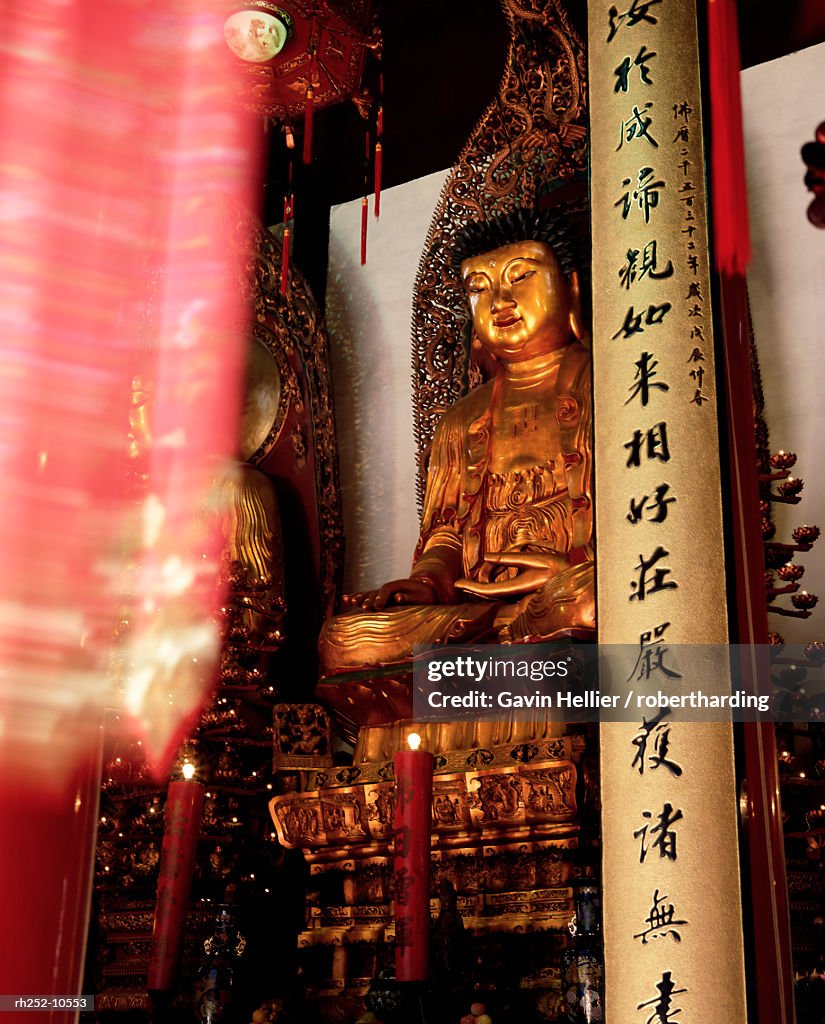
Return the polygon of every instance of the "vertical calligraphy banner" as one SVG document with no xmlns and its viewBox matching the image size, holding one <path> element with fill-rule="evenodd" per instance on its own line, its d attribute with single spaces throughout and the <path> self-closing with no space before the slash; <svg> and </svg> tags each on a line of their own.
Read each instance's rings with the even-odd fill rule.
<svg viewBox="0 0 825 1024">
<path fill-rule="evenodd" d="M 637 694 L 655 694 L 658 683 L 680 681 L 686 689 L 729 691 L 728 636 L 716 378 L 708 248 L 707 208 L 696 6 L 686 0 L 589 0 L 590 163 L 593 261 L 593 343 L 599 642 L 634 645 L 638 656 L 628 664 L 628 683 Z M 742 924 L 732 728 L 730 723 L 679 722 L 679 711 L 650 711 L 633 724 L 604 724 L 601 731 L 606 1012 L 610 1020 L 656 1024 L 714 1022 L 736 1024 L 746 1019 Z M 693 680 L 668 645 L 689 643 L 719 644 L 716 670 Z"/>
</svg>

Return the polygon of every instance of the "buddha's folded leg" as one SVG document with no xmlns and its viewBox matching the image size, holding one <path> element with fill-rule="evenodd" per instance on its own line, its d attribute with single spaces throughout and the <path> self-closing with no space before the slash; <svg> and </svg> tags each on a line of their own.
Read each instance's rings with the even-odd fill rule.
<svg viewBox="0 0 825 1024">
<path fill-rule="evenodd" d="M 492 624 L 499 606 L 496 602 L 481 601 L 454 605 L 418 605 L 397 607 L 382 611 L 354 612 L 334 616 L 325 622 L 318 642 L 322 674 L 329 676 L 381 666 L 401 664 L 412 660 L 414 647 L 420 646 L 479 641 L 485 638 L 492 639 Z"/>
<path fill-rule="evenodd" d="M 595 635 L 596 623 L 594 584 L 594 562 L 588 561 L 570 567 L 557 575 L 527 600 L 520 601 L 518 614 L 506 621 L 500 615 L 497 625 L 501 639 L 510 642 L 534 642 L 572 633 L 583 635 Z"/>
</svg>

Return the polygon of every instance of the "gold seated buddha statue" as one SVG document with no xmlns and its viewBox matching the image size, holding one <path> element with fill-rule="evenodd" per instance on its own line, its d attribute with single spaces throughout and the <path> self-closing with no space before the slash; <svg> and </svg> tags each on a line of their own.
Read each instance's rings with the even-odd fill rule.
<svg viewBox="0 0 825 1024">
<path fill-rule="evenodd" d="M 415 646 L 465 642 L 538 642 L 567 636 L 588 637 L 596 630 L 593 588 L 591 392 L 589 339 L 583 325 L 573 241 L 560 216 L 519 211 L 504 218 L 470 225 L 458 238 L 456 263 L 471 310 L 474 354 L 491 371 L 489 380 L 450 406 L 437 426 L 430 456 L 420 538 L 409 578 L 391 581 L 377 590 L 345 597 L 343 613 L 327 620 L 319 644 L 323 677 L 409 663 Z"/>
</svg>

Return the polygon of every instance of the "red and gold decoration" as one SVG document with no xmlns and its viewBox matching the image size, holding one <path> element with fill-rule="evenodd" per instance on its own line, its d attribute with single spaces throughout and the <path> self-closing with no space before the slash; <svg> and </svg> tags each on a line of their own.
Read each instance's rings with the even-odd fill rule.
<svg viewBox="0 0 825 1024">
<path fill-rule="evenodd" d="M 367 52 L 376 46 L 378 37 L 373 29 L 371 0 L 327 0 L 323 4 L 310 0 L 285 0 L 276 4 L 264 0 L 224 4 L 229 13 L 225 21 L 226 60 L 242 72 L 236 93 L 242 108 L 281 123 L 290 136 L 298 124 L 303 126 L 302 154 L 304 163 L 311 163 L 315 112 L 349 98 L 364 104 L 361 82 Z"/>
</svg>

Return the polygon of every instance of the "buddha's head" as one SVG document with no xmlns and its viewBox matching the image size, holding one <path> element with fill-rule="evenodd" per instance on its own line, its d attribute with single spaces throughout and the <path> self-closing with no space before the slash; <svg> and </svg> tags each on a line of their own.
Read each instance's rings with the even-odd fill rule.
<svg viewBox="0 0 825 1024">
<path fill-rule="evenodd" d="M 571 240 L 558 214 L 535 214 L 530 211 L 518 210 L 506 216 L 469 225 L 459 236 L 457 248 L 461 280 L 468 298 L 473 322 L 474 344 L 481 346 L 488 356 L 502 363 L 518 363 L 560 349 L 583 335 L 579 282 Z"/>
</svg>

